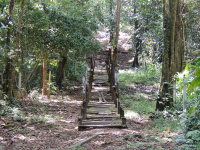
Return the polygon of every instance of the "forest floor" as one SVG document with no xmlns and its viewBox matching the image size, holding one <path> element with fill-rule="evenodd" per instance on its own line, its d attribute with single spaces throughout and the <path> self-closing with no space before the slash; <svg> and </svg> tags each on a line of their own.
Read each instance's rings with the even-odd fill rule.
<svg viewBox="0 0 200 150">
<path fill-rule="evenodd" d="M 71 149 L 83 149 L 92 150 L 96 149 L 111 150 L 123 149 L 146 150 L 153 150 L 155 149 L 164 150 L 168 149 L 173 150 L 177 145 L 172 137 L 178 133 L 173 132 L 154 130 L 151 124 L 152 120 L 140 114 L 129 116 L 128 115 L 126 110 L 130 109 L 130 105 L 124 105 L 125 112 L 125 117 L 127 117 L 127 128 L 122 129 L 114 128 L 88 129 L 84 131 L 78 131 L 78 124 L 77 119 L 80 114 L 80 109 L 83 99 L 81 83 L 74 83 L 74 86 L 70 88 L 62 95 L 51 95 L 50 99 L 44 97 L 36 91 L 32 91 L 29 95 L 23 102 L 23 107 L 17 109 L 11 114 L 4 117 L 2 115 L 0 122 L 0 149 L 11 150 L 50 150 L 67 149 L 71 147 Z M 130 68 L 133 56 L 133 52 L 129 51 L 130 46 L 128 43 L 130 36 L 122 32 L 119 41 L 119 45 L 118 62 L 120 70 L 126 70 Z M 137 86 L 135 90 L 123 89 L 122 93 L 132 95 L 136 93 L 142 93 L 151 94 L 157 91 L 159 85 L 147 85 L 136 83 Z M 95 37 L 102 43 L 104 43 L 104 50 L 107 47 L 106 43 L 108 39 L 104 33 L 100 33 Z M 95 134 L 99 134 L 90 140 L 81 145 L 81 141 L 93 136 Z M 147 98 L 148 102 L 156 104 L 152 97 Z M 139 101 L 143 99 L 133 99 L 131 101 Z M 152 112 L 146 112 L 147 114 Z"/>
</svg>

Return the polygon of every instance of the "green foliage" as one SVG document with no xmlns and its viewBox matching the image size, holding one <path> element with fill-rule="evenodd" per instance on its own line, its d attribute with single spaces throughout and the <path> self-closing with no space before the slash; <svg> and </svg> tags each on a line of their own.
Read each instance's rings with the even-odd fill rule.
<svg viewBox="0 0 200 150">
<path fill-rule="evenodd" d="M 171 118 L 165 118 L 161 117 L 157 119 L 154 119 L 149 125 L 149 129 L 152 129 L 156 131 L 166 131 L 167 133 L 168 129 L 169 127 L 171 131 L 178 131 L 176 130 L 180 129 L 179 120 L 175 119 L 177 118 L 173 118 L 169 117 Z"/>
<path fill-rule="evenodd" d="M 85 70 L 86 64 L 85 62 L 77 61 L 75 66 L 75 63 L 72 62 L 74 62 L 73 60 L 70 64 L 69 62 L 66 68 L 66 71 L 67 79 L 76 79 L 80 81 L 80 79 L 81 81 L 84 74 L 85 74 Z M 75 71 L 76 69 L 76 73 Z"/>
<path fill-rule="evenodd" d="M 129 107 L 128 110 L 133 110 L 135 114 L 136 113 L 139 113 L 137 114 L 144 115 L 146 117 L 148 117 L 149 114 L 153 112 L 154 112 L 155 108 L 155 102 L 150 102 L 144 99 L 140 99 L 137 101 L 136 101 L 133 99 L 125 100 L 127 99 L 121 99 L 121 104 L 125 107 Z"/>
<path fill-rule="evenodd" d="M 200 142 L 200 131 L 198 130 L 195 130 L 187 132 L 186 137 L 189 138 L 194 139 L 192 140 L 196 141 Z"/>
<path fill-rule="evenodd" d="M 3 100 L 0 100 L 0 116 L 5 116 L 11 112 L 12 112 L 12 110 L 7 101 Z"/>
<path fill-rule="evenodd" d="M 185 81 L 180 79 L 179 80 L 178 84 L 185 84 L 189 85 L 187 91 L 188 91 L 187 98 L 187 111 L 182 114 L 181 117 L 181 124 L 186 131 L 190 130 L 194 130 L 199 129 L 200 121 L 199 123 L 200 117 L 200 107 L 199 103 L 200 89 L 199 85 L 200 81 L 199 82 L 200 72 L 199 68 L 200 64 L 200 59 L 197 59 L 197 60 L 194 65 L 191 66 L 187 65 L 185 70 L 182 74 L 185 74 Z M 182 86 L 179 86 L 179 90 L 182 90 Z M 182 98 L 180 99 L 182 102 Z M 181 73 L 179 74 L 181 75 Z M 181 96 L 182 97 L 182 93 Z M 190 82 L 187 82 L 188 81 Z"/>
<path fill-rule="evenodd" d="M 193 90 L 200 85 L 200 57 L 198 60 L 197 58 L 197 62 L 196 60 L 194 67 L 195 67 L 195 70 L 193 74 L 194 79 L 193 79 L 188 88 L 188 92 L 189 91 Z"/>
<path fill-rule="evenodd" d="M 131 87 L 132 84 L 135 83 L 147 85 L 151 85 L 156 83 L 158 81 L 160 73 L 160 65 L 158 64 L 156 69 L 154 64 L 144 67 L 146 68 L 141 68 L 133 70 L 131 69 L 124 72 L 120 72 L 119 75 L 119 82 L 123 84 L 120 84 L 120 90 L 122 87 L 122 89 L 126 87 L 126 86 Z"/>
</svg>

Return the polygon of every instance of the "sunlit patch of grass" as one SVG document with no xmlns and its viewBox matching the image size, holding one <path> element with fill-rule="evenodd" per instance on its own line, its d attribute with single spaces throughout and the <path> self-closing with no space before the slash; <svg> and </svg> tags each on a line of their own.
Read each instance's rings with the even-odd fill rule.
<svg viewBox="0 0 200 150">
<path fill-rule="evenodd" d="M 171 131 L 178 131 L 176 130 L 180 129 L 179 120 L 171 118 L 165 118 L 161 117 L 161 118 L 156 119 L 151 122 L 148 127 L 148 128 L 153 130 L 156 131 L 168 131 L 169 128 L 170 130 Z"/>
<path fill-rule="evenodd" d="M 132 101 L 128 100 L 130 101 L 122 101 L 121 103 L 123 104 L 127 107 L 129 107 L 129 109 L 140 115 L 141 115 L 145 118 L 148 118 L 150 114 L 151 113 L 155 111 L 155 107 L 156 103 L 154 102 L 150 102 L 146 100 L 140 101 Z"/>
<path fill-rule="evenodd" d="M 120 99 L 124 101 L 125 100 L 146 100 L 148 97 L 148 95 L 144 93 L 138 93 L 134 94 L 130 94 L 120 95 Z"/>
<path fill-rule="evenodd" d="M 48 123 L 53 123 L 57 122 L 57 121 L 59 117 L 58 116 L 48 115 L 46 114 L 42 115 L 44 114 L 40 115 L 36 115 L 33 114 L 29 115 L 29 117 L 30 118 L 32 122 L 36 122 L 45 123 L 43 124 Z"/>
<path fill-rule="evenodd" d="M 129 110 L 131 110 L 138 114 L 143 116 L 144 118 L 148 118 L 150 113 L 155 111 L 156 102 L 155 101 L 151 102 L 147 100 L 147 96 L 146 94 L 142 94 L 138 93 L 140 94 L 136 93 L 138 94 L 128 95 L 128 94 L 121 96 L 121 104 L 127 108 Z"/>
<path fill-rule="evenodd" d="M 131 70 L 123 71 L 122 70 L 119 72 L 119 76 L 120 88 L 123 88 L 125 86 L 129 86 L 130 84 L 137 83 L 147 85 L 152 85 L 158 82 L 157 77 L 156 75 L 149 75 L 146 71 L 142 70 L 133 70 L 129 69 Z"/>
<path fill-rule="evenodd" d="M 135 117 L 140 117 L 138 116 L 140 115 L 133 110 L 125 110 L 125 116 L 126 118 L 131 119 Z"/>
</svg>

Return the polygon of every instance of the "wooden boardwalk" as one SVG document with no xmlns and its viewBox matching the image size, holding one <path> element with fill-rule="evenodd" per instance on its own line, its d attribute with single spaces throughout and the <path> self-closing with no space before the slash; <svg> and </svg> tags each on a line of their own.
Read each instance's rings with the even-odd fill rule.
<svg viewBox="0 0 200 150">
<path fill-rule="evenodd" d="M 81 114 L 78 119 L 78 127 L 79 131 L 83 130 L 86 128 L 90 128 L 109 127 L 126 128 L 126 119 L 124 116 L 124 110 L 120 107 L 119 94 L 117 88 L 117 86 L 113 85 L 112 85 L 108 82 L 110 77 L 109 78 L 108 69 L 109 68 L 106 64 L 98 62 L 97 64 L 101 64 L 95 67 L 95 61 L 93 57 L 90 60 L 89 81 L 85 86 L 86 91 L 85 94 L 85 98 L 82 105 L 81 110 Z M 100 60 L 97 56 L 96 61 L 100 61 L 101 59 Z"/>
</svg>

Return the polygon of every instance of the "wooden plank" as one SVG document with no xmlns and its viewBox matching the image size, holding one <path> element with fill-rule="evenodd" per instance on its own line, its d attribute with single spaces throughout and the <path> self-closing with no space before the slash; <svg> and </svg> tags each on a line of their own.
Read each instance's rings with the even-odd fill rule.
<svg viewBox="0 0 200 150">
<path fill-rule="evenodd" d="M 87 111 L 87 114 L 98 114 L 100 112 L 96 111 Z"/>
<path fill-rule="evenodd" d="M 107 125 L 103 124 L 105 125 L 82 125 L 78 126 L 83 128 L 84 127 L 126 127 L 124 125 L 120 124 Z"/>
<path fill-rule="evenodd" d="M 100 102 L 102 103 L 96 102 L 91 102 L 87 105 L 91 106 L 96 105 L 101 105 L 99 104 L 106 105 L 114 105 L 114 103 L 112 102 Z"/>
<path fill-rule="evenodd" d="M 120 120 L 115 120 L 101 121 L 103 120 L 98 121 L 94 121 L 86 120 L 88 121 L 82 120 L 82 124 L 80 125 L 109 125 L 122 124 L 122 121 Z"/>
<path fill-rule="evenodd" d="M 89 109 L 94 108 L 105 108 L 110 109 L 111 108 L 112 109 L 116 107 L 113 105 L 95 105 L 91 106 L 90 104 Z"/>
<path fill-rule="evenodd" d="M 86 113 L 87 114 L 91 113 L 95 113 L 98 112 L 98 114 L 111 114 L 111 112 L 112 114 L 111 109 L 95 108 L 96 109 L 92 108 L 90 109 L 88 109 Z"/>
<path fill-rule="evenodd" d="M 95 118 L 101 117 L 104 118 L 102 117 L 108 118 L 117 117 L 117 118 L 121 116 L 117 114 L 114 114 L 104 115 L 96 114 L 98 115 L 94 114 L 86 114 L 86 118 L 90 118 L 94 117 Z"/>
<path fill-rule="evenodd" d="M 89 116 L 86 116 L 86 119 L 90 120 L 91 119 L 98 119 L 101 118 L 99 119 L 106 118 L 114 118 L 119 119 L 121 117 L 114 115 L 97 115 L 91 116 L 93 115 Z"/>
<path fill-rule="evenodd" d="M 99 133 L 95 134 L 94 134 L 87 138 L 82 140 L 81 142 L 77 143 L 76 144 L 69 147 L 67 148 L 69 149 L 74 148 L 87 142 L 93 139 L 99 135 L 104 134 L 104 132 Z"/>
</svg>

